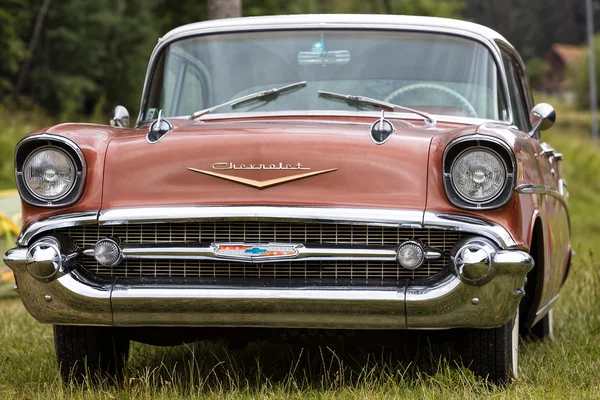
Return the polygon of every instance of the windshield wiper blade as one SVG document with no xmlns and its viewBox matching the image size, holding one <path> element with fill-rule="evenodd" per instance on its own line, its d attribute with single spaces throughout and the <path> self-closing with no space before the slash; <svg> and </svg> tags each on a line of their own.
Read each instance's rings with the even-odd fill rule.
<svg viewBox="0 0 600 400">
<path fill-rule="evenodd" d="M 281 94 L 298 88 L 305 87 L 307 84 L 306 80 L 280 87 L 254 93 L 238 98 L 229 101 L 206 109 L 195 112 L 190 117 L 191 120 L 202 116 L 224 106 L 230 105 L 234 108 L 242 106 L 244 104 L 255 101 L 262 100 L 267 103 L 276 99 Z"/>
<path fill-rule="evenodd" d="M 362 105 L 368 105 L 373 107 L 390 111 L 400 111 L 398 110 L 407 111 L 422 116 L 429 125 L 436 125 L 436 120 L 431 115 L 425 112 L 407 107 L 398 105 L 395 104 L 358 95 L 348 95 L 325 91 L 318 91 L 319 97 L 344 101 L 348 105 L 355 107 Z"/>
</svg>

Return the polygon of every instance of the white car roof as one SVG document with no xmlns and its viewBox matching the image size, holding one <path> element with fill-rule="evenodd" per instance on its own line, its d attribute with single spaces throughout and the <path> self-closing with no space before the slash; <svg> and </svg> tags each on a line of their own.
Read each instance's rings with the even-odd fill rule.
<svg viewBox="0 0 600 400">
<path fill-rule="evenodd" d="M 491 42 L 500 41 L 511 47 L 510 43 L 499 33 L 487 27 L 470 22 L 445 18 L 395 15 L 361 14 L 304 14 L 302 15 L 291 15 L 248 17 L 213 20 L 187 24 L 174 29 L 167 33 L 161 40 L 169 41 L 178 38 L 204 33 L 245 30 L 267 29 L 271 28 L 278 29 L 305 27 L 338 28 L 345 27 L 418 30 L 432 30 L 461 32 L 467 34 L 476 35 Z"/>
</svg>

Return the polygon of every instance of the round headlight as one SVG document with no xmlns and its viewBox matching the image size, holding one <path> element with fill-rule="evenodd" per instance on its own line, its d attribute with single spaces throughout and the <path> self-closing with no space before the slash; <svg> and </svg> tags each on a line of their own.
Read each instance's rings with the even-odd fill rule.
<svg viewBox="0 0 600 400">
<path fill-rule="evenodd" d="M 485 148 L 468 149 L 458 156 L 456 158 L 452 164 L 450 170 L 452 184 L 458 194 L 466 200 L 473 202 L 486 202 L 495 199 L 504 189 L 507 177 L 507 168 L 505 163 L 501 157 L 493 151 Z"/>
<path fill-rule="evenodd" d="M 23 165 L 23 179 L 27 188 L 33 196 L 42 200 L 49 201 L 58 200 L 69 194 L 73 188 L 77 177 L 77 170 L 73 159 L 64 151 L 56 147 L 43 147 L 33 152 L 26 160 Z"/>
</svg>

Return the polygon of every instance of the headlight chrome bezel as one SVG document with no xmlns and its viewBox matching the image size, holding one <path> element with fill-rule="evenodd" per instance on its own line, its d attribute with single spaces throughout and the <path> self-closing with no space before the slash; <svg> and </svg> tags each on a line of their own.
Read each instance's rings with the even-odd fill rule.
<svg viewBox="0 0 600 400">
<path fill-rule="evenodd" d="M 506 205 L 512 198 L 516 184 L 517 170 L 517 165 L 514 153 L 510 146 L 501 139 L 491 136 L 479 134 L 463 136 L 450 142 L 446 147 L 443 158 L 443 183 L 446 195 L 449 201 L 455 206 L 463 209 L 476 210 L 487 210 L 500 208 Z M 457 190 L 453 181 L 451 173 L 451 169 L 457 159 L 466 152 L 470 150 L 479 150 L 477 149 L 489 152 L 498 157 L 506 169 L 504 186 L 501 191 L 489 199 L 482 201 L 477 201 L 467 198 Z"/>
<path fill-rule="evenodd" d="M 79 200 L 83 192 L 85 185 L 87 169 L 87 164 L 83 153 L 79 147 L 71 140 L 61 136 L 45 133 L 27 136 L 17 144 L 15 151 L 15 175 L 17 188 L 24 202 L 32 206 L 49 208 L 64 207 L 71 205 Z M 68 191 L 60 196 L 55 198 L 45 198 L 32 190 L 29 187 L 23 176 L 23 170 L 26 163 L 32 155 L 43 149 L 53 149 L 59 151 L 67 156 L 73 164 L 75 168 L 75 179 Z"/>
</svg>

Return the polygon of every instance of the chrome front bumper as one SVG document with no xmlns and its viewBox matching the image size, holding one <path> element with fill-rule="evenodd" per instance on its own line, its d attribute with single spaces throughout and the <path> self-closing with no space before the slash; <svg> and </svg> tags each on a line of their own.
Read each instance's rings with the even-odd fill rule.
<svg viewBox="0 0 600 400">
<path fill-rule="evenodd" d="M 34 224 L 35 235 L 26 229 L 19 241 L 25 245 L 9 250 L 4 257 L 5 262 L 15 272 L 16 286 L 28 311 L 41 322 L 56 324 L 132 326 L 195 326 L 372 329 L 441 329 L 465 327 L 489 328 L 502 325 L 512 317 L 523 295 L 526 274 L 533 266 L 533 259 L 526 253 L 511 246 L 510 236 L 502 227 L 477 220 L 420 213 L 420 220 L 391 220 L 388 212 L 384 224 L 409 224 L 416 227 L 424 227 L 427 221 L 437 221 L 436 228 L 461 230 L 479 235 L 453 249 L 456 268 L 441 278 L 422 286 L 410 285 L 376 288 L 342 287 L 247 287 L 177 284 L 124 284 L 114 280 L 97 283 L 78 272 L 59 268 L 51 278 L 36 276 L 32 271 L 45 257 L 52 262 L 69 257 L 65 254 L 52 256 L 48 252 L 28 253 L 42 233 L 52 229 L 53 224 L 41 222 Z M 118 212 L 115 219 L 103 223 L 126 223 Z M 54 219 L 59 224 L 72 223 L 74 216 L 68 216 L 68 221 Z M 280 209 L 265 207 L 275 216 Z M 338 218 L 339 208 L 327 213 Z M 292 209 L 298 216 L 307 209 Z M 182 213 L 182 218 L 190 219 L 190 213 Z M 230 208 L 238 213 L 245 208 Z M 257 215 L 255 206 L 252 218 Z"/>
</svg>

